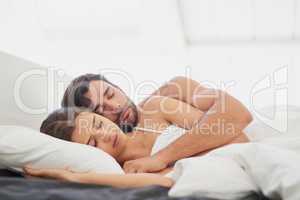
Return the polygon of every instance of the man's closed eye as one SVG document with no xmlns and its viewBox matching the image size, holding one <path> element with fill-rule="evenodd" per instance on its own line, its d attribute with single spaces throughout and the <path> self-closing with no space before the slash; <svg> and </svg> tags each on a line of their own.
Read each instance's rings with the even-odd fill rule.
<svg viewBox="0 0 300 200">
<path fill-rule="evenodd" d="M 109 91 L 106 96 L 107 96 L 108 101 L 109 100 L 113 98 L 114 97 L 114 93 L 113 89 L 109 89 Z"/>
</svg>

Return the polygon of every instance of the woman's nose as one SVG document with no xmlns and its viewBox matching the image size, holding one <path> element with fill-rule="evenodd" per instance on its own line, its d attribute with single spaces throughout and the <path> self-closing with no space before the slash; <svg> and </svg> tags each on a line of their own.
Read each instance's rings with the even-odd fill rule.
<svg viewBox="0 0 300 200">
<path fill-rule="evenodd" d="M 98 138 L 97 139 L 102 141 L 103 142 L 107 142 L 111 139 L 109 139 L 109 135 L 102 132 L 102 130 L 100 131 L 98 131 L 93 134 L 94 138 Z"/>
</svg>

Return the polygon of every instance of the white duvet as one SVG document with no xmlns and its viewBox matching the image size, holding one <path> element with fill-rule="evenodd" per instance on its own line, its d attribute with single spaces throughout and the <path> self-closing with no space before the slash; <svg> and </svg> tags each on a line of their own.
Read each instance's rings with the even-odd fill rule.
<svg viewBox="0 0 300 200">
<path fill-rule="evenodd" d="M 280 136 L 255 143 L 239 144 L 230 145 L 213 151 L 206 156 L 184 159 L 176 163 L 174 170 L 169 176 L 176 181 L 175 185 L 169 190 L 169 195 L 173 197 L 178 197 L 190 195 L 205 197 L 227 199 L 238 199 L 249 195 L 254 192 L 261 192 L 266 196 L 272 199 L 300 200 L 300 135 L 296 135 Z"/>
</svg>

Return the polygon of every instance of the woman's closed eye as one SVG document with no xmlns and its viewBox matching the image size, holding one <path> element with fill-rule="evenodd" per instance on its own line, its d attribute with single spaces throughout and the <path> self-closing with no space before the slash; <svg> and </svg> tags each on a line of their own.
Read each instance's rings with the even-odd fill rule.
<svg viewBox="0 0 300 200">
<path fill-rule="evenodd" d="M 101 129 L 103 124 L 103 122 L 101 121 L 95 125 L 96 130 L 97 129 Z"/>
<path fill-rule="evenodd" d="M 103 122 L 101 121 L 96 121 L 96 117 L 94 115 L 93 120 L 93 128 L 97 129 L 97 130 L 102 128 Z"/>
</svg>

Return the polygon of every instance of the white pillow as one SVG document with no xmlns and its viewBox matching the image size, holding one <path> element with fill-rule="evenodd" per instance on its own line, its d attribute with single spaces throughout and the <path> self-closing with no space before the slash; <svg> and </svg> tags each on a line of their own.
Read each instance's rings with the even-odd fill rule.
<svg viewBox="0 0 300 200">
<path fill-rule="evenodd" d="M 206 198 L 229 199 L 238 199 L 249 195 L 257 190 L 256 186 L 242 168 L 235 162 L 232 159 L 215 156 L 204 156 L 200 157 L 189 158 L 178 161 L 175 165 L 174 171 L 166 176 L 175 180 L 175 185 L 169 190 L 169 196 L 174 197 L 182 197 L 191 195 L 197 197 Z"/>
<path fill-rule="evenodd" d="M 92 171 L 102 173 L 112 173 L 123 174 L 124 172 L 118 163 L 108 154 L 96 148 L 81 144 L 69 142 L 52 137 L 29 128 L 18 126 L 0 126 L 0 166 L 4 166 L 10 168 L 16 168 L 19 170 L 24 166 L 29 164 L 33 167 L 40 168 L 57 168 L 62 169 L 68 167 L 73 171 L 82 172 Z"/>
</svg>

